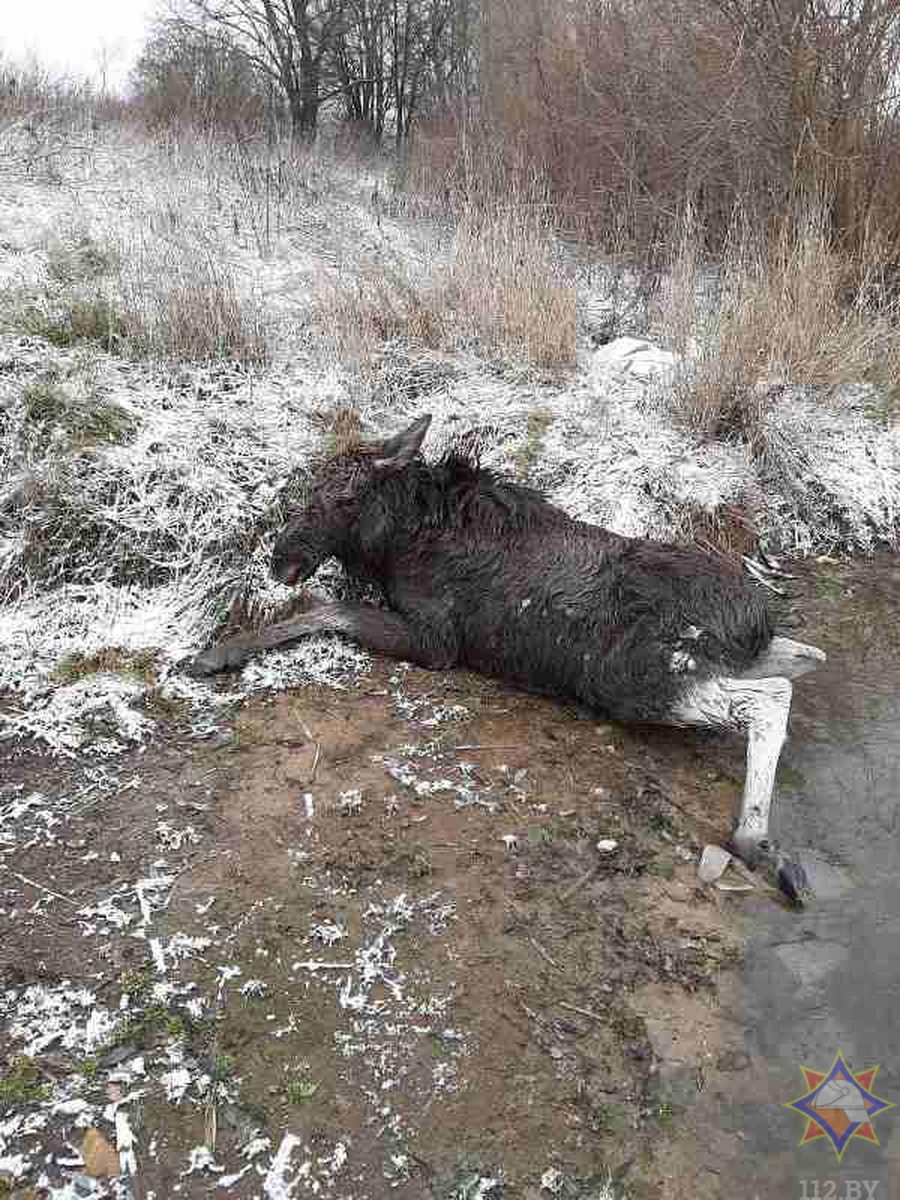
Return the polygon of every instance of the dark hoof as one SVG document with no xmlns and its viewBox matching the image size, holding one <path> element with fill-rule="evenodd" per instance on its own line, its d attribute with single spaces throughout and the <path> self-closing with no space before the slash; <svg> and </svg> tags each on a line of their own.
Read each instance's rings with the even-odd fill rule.
<svg viewBox="0 0 900 1200">
<path fill-rule="evenodd" d="M 775 887 L 796 907 L 804 907 L 814 896 L 806 871 L 801 864 L 787 857 L 772 840 L 764 839 L 758 841 L 735 836 L 727 847 L 750 868 L 764 872 Z"/>
<path fill-rule="evenodd" d="M 785 859 L 778 868 L 776 874 L 776 881 L 779 888 L 786 897 L 797 907 L 804 907 L 813 897 L 813 891 L 807 874 L 804 868 L 800 863 Z"/>
<path fill-rule="evenodd" d="M 189 662 L 185 669 L 188 674 L 196 678 L 201 678 L 227 671 L 233 671 L 238 670 L 244 666 L 251 656 L 250 651 L 244 647 L 221 645 L 208 649 Z"/>
</svg>

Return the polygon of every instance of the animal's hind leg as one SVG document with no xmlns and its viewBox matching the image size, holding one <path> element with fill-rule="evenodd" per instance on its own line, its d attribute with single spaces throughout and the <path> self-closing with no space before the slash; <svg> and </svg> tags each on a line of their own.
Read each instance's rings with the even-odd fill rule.
<svg viewBox="0 0 900 1200">
<path fill-rule="evenodd" d="M 674 723 L 731 728 L 746 732 L 748 740 L 746 773 L 740 815 L 731 840 L 732 849 L 750 866 L 765 866 L 772 871 L 779 887 L 795 902 L 802 902 L 810 887 L 802 866 L 781 853 L 769 836 L 769 819 L 777 765 L 785 739 L 792 694 L 792 684 L 784 677 L 759 679 L 717 678 L 696 684 L 685 694 L 673 713 Z"/>
<path fill-rule="evenodd" d="M 785 637 L 775 636 L 766 649 L 741 675 L 742 679 L 760 679 L 778 677 L 789 679 L 795 679 L 815 669 L 827 660 L 825 653 L 817 648 Z"/>
</svg>

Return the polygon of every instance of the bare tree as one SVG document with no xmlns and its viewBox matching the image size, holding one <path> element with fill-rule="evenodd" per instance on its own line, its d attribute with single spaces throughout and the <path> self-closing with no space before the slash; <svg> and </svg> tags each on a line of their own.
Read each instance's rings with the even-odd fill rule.
<svg viewBox="0 0 900 1200">
<path fill-rule="evenodd" d="M 290 115 L 293 136 L 306 140 L 314 138 L 322 103 L 342 90 L 329 89 L 329 72 L 332 54 L 345 27 L 348 11 L 347 0 L 185 0 L 185 13 L 216 26 L 226 34 L 257 69 L 275 81 L 283 93 Z"/>
<path fill-rule="evenodd" d="M 189 29 L 215 29 L 283 93 L 294 135 L 307 140 L 315 136 L 320 108 L 329 101 L 341 100 L 348 117 L 365 125 L 378 141 L 392 124 L 398 142 L 405 141 L 424 99 L 434 94 L 445 97 L 460 75 L 469 74 L 471 13 L 481 0 L 182 0 L 182 24 Z"/>
<path fill-rule="evenodd" d="M 244 121 L 254 122 L 261 119 L 268 105 L 267 82 L 241 52 L 216 27 L 196 28 L 177 21 L 166 20 L 158 23 L 153 29 L 132 73 L 131 82 L 134 96 L 149 120 L 156 124 L 165 124 L 187 118 L 205 126 L 232 125 Z"/>
<path fill-rule="evenodd" d="M 335 56 L 335 73 L 343 89 L 347 116 L 366 125 L 377 140 L 381 139 L 388 124 L 392 123 L 398 143 L 405 140 L 424 99 L 434 96 L 445 102 L 457 79 L 464 74 L 471 54 L 471 10 L 474 0 L 345 0 L 346 19 Z"/>
<path fill-rule="evenodd" d="M 438 75 L 438 64 L 446 65 L 453 27 L 454 0 L 389 0 L 389 50 L 392 105 L 397 141 L 401 142 L 407 138 L 423 97 L 428 94 Z"/>
<path fill-rule="evenodd" d="M 377 142 L 383 137 L 391 96 L 386 52 L 389 0 L 346 0 L 347 19 L 335 49 L 334 68 L 338 83 L 342 89 L 346 115 L 350 119 L 366 127 Z"/>
</svg>

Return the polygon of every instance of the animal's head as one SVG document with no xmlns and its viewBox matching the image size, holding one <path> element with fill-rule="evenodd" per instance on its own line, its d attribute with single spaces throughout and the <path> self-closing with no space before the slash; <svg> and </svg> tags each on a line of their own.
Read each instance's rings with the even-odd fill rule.
<svg viewBox="0 0 900 1200">
<path fill-rule="evenodd" d="M 431 415 L 424 415 L 395 437 L 379 442 L 352 446 L 339 452 L 327 460 L 313 478 L 304 506 L 293 516 L 275 541 L 271 571 L 280 582 L 292 587 L 310 577 L 326 558 L 338 554 L 350 543 L 379 483 L 389 476 L 405 469 L 417 455 L 431 422 Z"/>
</svg>

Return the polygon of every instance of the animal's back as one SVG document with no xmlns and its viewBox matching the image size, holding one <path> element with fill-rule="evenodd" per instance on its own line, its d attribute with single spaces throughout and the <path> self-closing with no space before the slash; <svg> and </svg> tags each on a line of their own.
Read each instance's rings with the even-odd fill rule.
<svg viewBox="0 0 900 1200">
<path fill-rule="evenodd" d="M 427 560 L 436 593 L 443 597 L 460 661 L 470 668 L 504 678 L 527 689 L 573 699 L 620 720 L 656 720 L 666 716 L 689 682 L 716 675 L 741 673 L 772 640 L 772 627 L 764 598 L 728 559 L 696 549 L 618 536 L 594 526 L 556 518 L 550 524 L 507 532 L 503 537 L 473 538 L 461 547 L 455 539 L 434 539 Z"/>
<path fill-rule="evenodd" d="M 442 662 L 459 663 L 531 690 L 573 699 L 623 721 L 665 719 L 691 682 L 744 671 L 771 642 L 772 629 L 764 598 L 736 565 L 720 554 L 642 539 L 631 539 L 574 519 L 535 492 L 457 457 L 435 465 L 416 463 L 405 474 L 382 485 L 371 525 L 380 532 L 361 572 L 382 582 L 391 604 L 412 622 Z"/>
</svg>

